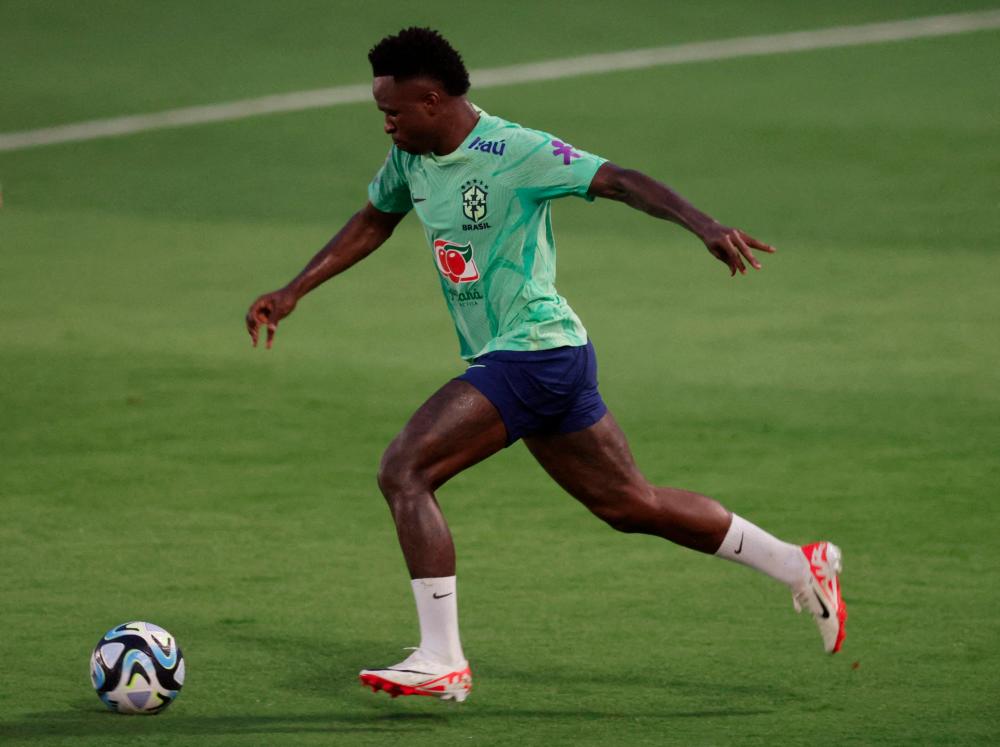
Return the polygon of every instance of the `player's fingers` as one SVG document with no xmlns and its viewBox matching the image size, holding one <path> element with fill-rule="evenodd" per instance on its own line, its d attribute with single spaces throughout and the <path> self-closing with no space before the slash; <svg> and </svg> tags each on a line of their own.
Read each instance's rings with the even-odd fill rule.
<svg viewBox="0 0 1000 747">
<path fill-rule="evenodd" d="M 267 330 L 266 349 L 271 349 L 272 347 L 274 337 L 276 333 L 277 323 L 267 323 Z"/>
<path fill-rule="evenodd" d="M 761 264 L 754 256 L 750 248 L 738 232 L 734 233 L 734 241 L 741 254 L 742 254 L 754 269 L 761 270 Z"/>
<path fill-rule="evenodd" d="M 731 268 L 733 268 L 733 275 L 738 270 L 741 274 L 745 274 L 746 268 L 743 262 L 739 251 L 730 236 L 726 235 L 724 239 L 726 246 L 729 250 L 729 260 Z"/>
<path fill-rule="evenodd" d="M 727 265 L 731 272 L 731 276 L 735 274 L 735 271 L 730 261 L 726 252 L 721 248 L 715 245 L 710 245 L 708 248 L 709 252 L 717 259 L 721 262 Z"/>
<path fill-rule="evenodd" d="M 755 248 L 770 253 L 774 253 L 777 249 L 741 231 L 739 233 L 746 243 Z"/>
<path fill-rule="evenodd" d="M 736 274 L 736 268 L 728 252 L 724 248 L 718 247 L 720 248 L 713 248 L 712 252 L 721 262 L 725 264 L 730 271 L 731 278 Z"/>
<path fill-rule="evenodd" d="M 248 333 L 250 336 L 254 347 L 256 347 L 258 342 L 258 326 L 253 313 L 253 309 L 246 314 L 245 321 Z"/>
</svg>

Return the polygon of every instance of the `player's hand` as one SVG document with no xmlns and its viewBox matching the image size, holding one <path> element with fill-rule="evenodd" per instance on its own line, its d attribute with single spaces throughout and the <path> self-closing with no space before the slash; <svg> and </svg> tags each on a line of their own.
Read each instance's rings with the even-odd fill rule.
<svg viewBox="0 0 1000 747">
<path fill-rule="evenodd" d="M 768 253 L 774 253 L 776 249 L 758 240 L 738 229 L 732 228 L 716 223 L 703 233 L 701 237 L 710 253 L 729 267 L 732 277 L 738 272 L 745 275 L 747 262 L 755 269 L 759 270 L 762 266 L 753 253 L 753 248 Z"/>
<path fill-rule="evenodd" d="M 266 349 L 271 349 L 279 321 L 290 314 L 294 309 L 298 300 L 293 292 L 282 289 L 261 296 L 252 304 L 246 315 L 246 325 L 254 347 L 258 345 L 260 325 L 265 325 L 267 330 Z"/>
</svg>

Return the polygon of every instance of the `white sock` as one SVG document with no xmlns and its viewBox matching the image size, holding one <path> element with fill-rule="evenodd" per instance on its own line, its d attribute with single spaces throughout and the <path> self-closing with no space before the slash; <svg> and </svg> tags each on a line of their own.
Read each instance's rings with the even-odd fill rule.
<svg viewBox="0 0 1000 747">
<path fill-rule="evenodd" d="M 421 637 L 420 650 L 444 664 L 459 664 L 465 660 L 459 637 L 456 592 L 456 576 L 418 579 L 411 580 L 418 613 Z"/>
<path fill-rule="evenodd" d="M 791 587 L 795 587 L 802 583 L 809 568 L 808 562 L 798 546 L 782 541 L 733 513 L 731 525 L 725 538 L 715 554 L 720 557 L 740 563 L 755 569 Z"/>
</svg>

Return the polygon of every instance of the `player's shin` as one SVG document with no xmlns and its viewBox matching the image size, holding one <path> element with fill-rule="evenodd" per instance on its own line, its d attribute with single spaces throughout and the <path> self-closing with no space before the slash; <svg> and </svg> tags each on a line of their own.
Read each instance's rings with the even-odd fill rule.
<svg viewBox="0 0 1000 747">
<path fill-rule="evenodd" d="M 782 541 L 734 513 L 730 527 L 715 555 L 753 568 L 793 588 L 801 585 L 809 572 L 809 565 L 799 546 Z"/>
<path fill-rule="evenodd" d="M 447 577 L 412 579 L 412 586 L 418 613 L 421 637 L 419 649 L 424 655 L 445 664 L 457 664 L 465 660 L 460 641 L 458 624 L 456 582 L 456 576 Z"/>
</svg>

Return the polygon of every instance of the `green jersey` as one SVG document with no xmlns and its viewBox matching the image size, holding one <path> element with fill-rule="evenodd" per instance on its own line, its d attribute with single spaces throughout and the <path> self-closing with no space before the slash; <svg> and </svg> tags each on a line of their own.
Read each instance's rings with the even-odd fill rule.
<svg viewBox="0 0 1000 747">
<path fill-rule="evenodd" d="M 456 151 L 443 156 L 410 154 L 394 146 L 367 190 L 371 204 L 382 212 L 403 213 L 413 209 L 423 224 L 441 286 L 459 337 L 462 358 L 471 359 L 495 350 L 539 350 L 587 344 L 587 333 L 577 316 L 555 289 L 556 252 L 551 223 L 550 200 L 572 194 L 592 200 L 587 193 L 594 174 L 606 160 L 579 150 L 549 135 L 482 112 L 479 121 Z"/>
</svg>

